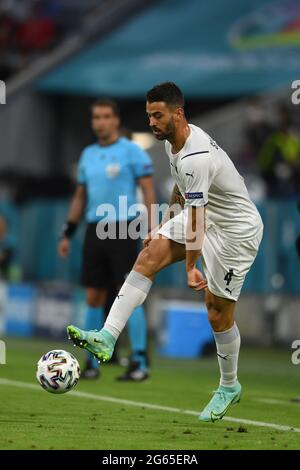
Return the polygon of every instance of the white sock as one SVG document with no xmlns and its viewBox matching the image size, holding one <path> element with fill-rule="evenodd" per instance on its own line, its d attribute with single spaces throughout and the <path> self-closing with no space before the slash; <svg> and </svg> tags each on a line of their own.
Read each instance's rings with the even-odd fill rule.
<svg viewBox="0 0 300 470">
<path fill-rule="evenodd" d="M 241 340 L 239 331 L 235 322 L 234 325 L 229 330 L 222 332 L 214 332 L 217 350 L 218 360 L 221 375 L 220 384 L 225 387 L 232 387 L 236 384 L 237 380 L 237 373 L 239 352 Z"/>
<path fill-rule="evenodd" d="M 118 294 L 111 308 L 103 328 L 108 331 L 117 339 L 124 328 L 130 316 L 135 309 L 144 302 L 152 285 L 152 281 L 148 278 L 137 272 L 131 271 L 127 277 Z"/>
</svg>

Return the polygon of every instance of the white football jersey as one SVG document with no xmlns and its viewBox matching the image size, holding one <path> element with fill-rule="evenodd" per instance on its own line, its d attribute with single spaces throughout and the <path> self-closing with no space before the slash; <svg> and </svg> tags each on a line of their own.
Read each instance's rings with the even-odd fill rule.
<svg viewBox="0 0 300 470">
<path fill-rule="evenodd" d="M 165 144 L 170 161 L 171 173 L 182 195 L 185 199 L 185 208 L 189 205 L 200 207 L 206 205 L 206 226 L 213 224 L 219 227 L 232 238 L 249 239 L 256 235 L 262 226 L 262 220 L 253 202 L 251 201 L 243 179 L 226 153 L 199 127 L 189 124 L 191 132 L 186 141 L 184 146 L 178 154 L 172 154 L 171 145 L 167 140 Z"/>
</svg>

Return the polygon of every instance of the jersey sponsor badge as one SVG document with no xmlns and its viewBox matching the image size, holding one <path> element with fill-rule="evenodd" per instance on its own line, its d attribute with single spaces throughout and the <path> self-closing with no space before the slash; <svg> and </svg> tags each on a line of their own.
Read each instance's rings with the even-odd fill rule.
<svg viewBox="0 0 300 470">
<path fill-rule="evenodd" d="M 188 199 L 203 199 L 203 192 L 194 192 L 188 193 L 186 192 L 185 194 L 185 198 Z"/>
</svg>

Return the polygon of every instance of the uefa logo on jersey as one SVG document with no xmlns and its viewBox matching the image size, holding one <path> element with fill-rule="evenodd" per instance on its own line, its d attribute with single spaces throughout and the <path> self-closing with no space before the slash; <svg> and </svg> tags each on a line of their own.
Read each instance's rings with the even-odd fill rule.
<svg viewBox="0 0 300 470">
<path fill-rule="evenodd" d="M 4 81 L 0 80 L 0 104 L 6 104 L 6 86 Z"/>
</svg>

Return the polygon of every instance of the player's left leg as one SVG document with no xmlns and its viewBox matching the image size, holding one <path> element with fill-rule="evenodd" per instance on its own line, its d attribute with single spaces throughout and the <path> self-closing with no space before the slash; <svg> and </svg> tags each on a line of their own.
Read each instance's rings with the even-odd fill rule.
<svg viewBox="0 0 300 470">
<path fill-rule="evenodd" d="M 240 336 L 238 328 L 234 320 L 234 311 L 236 302 L 232 300 L 219 297 L 215 295 L 207 289 L 205 295 L 205 299 L 208 312 L 208 318 L 212 327 L 214 334 L 221 377 L 219 387 L 208 404 L 201 413 L 199 417 L 200 421 L 215 421 L 223 417 L 231 405 L 236 403 L 240 400 L 241 388 L 237 378 L 238 360 L 240 345 Z"/>
<path fill-rule="evenodd" d="M 185 245 L 173 241 L 163 236 L 152 240 L 148 246 L 141 251 L 132 269 L 118 294 L 105 323 L 104 327 L 99 333 L 83 331 L 71 324 L 67 329 L 68 334 L 75 344 L 90 351 L 101 361 L 108 361 L 112 355 L 116 341 L 126 324 L 130 316 L 135 309 L 144 302 L 150 290 L 155 275 L 162 269 L 170 264 L 181 260 L 185 258 Z"/>
</svg>

